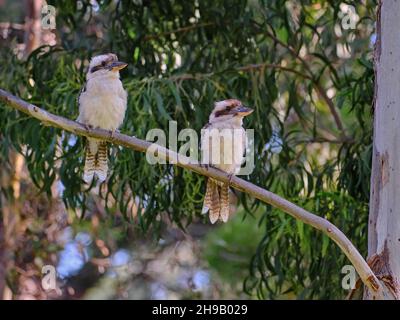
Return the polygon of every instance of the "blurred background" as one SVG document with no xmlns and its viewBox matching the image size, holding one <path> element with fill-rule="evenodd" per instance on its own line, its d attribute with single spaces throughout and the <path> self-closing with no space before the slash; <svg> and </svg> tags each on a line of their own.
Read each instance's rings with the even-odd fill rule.
<svg viewBox="0 0 400 320">
<path fill-rule="evenodd" d="M 51 112 L 75 120 L 78 114 L 77 96 L 85 81 L 85 74 L 91 55 L 112 52 L 130 65 L 120 73 L 128 95 L 128 111 L 121 132 L 144 139 L 151 128 L 160 128 L 168 132 L 168 121 L 177 120 L 178 129 L 191 128 L 199 132 L 206 121 L 215 101 L 236 97 L 256 110 L 245 122 L 245 127 L 255 129 L 255 171 L 244 178 L 276 193 L 335 223 L 366 256 L 371 147 L 373 84 L 372 51 L 374 43 L 375 1 L 231 0 L 132 0 L 76 1 L 0 0 L 0 87 Z M 339 249 L 325 236 L 279 211 L 237 191 L 232 198 L 230 221 L 226 224 L 210 225 L 207 216 L 201 214 L 205 178 L 171 165 L 149 165 L 144 154 L 113 146 L 109 179 L 100 186 L 84 184 L 82 180 L 84 139 L 46 126 L 4 105 L 0 105 L 0 298 L 10 299 L 342 299 L 349 293 L 341 287 L 341 268 L 350 263 Z M 54 266 L 57 273 L 57 289 L 45 290 L 42 286 L 42 268 L 46 265 Z"/>
</svg>

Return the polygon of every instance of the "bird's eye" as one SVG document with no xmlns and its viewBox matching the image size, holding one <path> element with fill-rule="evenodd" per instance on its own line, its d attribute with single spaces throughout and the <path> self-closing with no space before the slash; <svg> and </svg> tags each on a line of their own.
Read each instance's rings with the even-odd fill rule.
<svg viewBox="0 0 400 320">
<path fill-rule="evenodd" d="M 103 66 L 107 65 L 106 64 L 106 62 L 104 61 L 100 64 Z"/>
</svg>

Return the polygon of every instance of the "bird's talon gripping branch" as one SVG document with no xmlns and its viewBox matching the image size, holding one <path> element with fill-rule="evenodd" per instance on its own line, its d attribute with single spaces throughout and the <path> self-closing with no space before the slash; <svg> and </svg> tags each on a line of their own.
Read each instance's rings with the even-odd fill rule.
<svg viewBox="0 0 400 320">
<path fill-rule="evenodd" d="M 111 130 L 109 131 L 111 140 L 114 140 L 115 134 L 115 130 Z"/>
<path fill-rule="evenodd" d="M 206 163 L 200 163 L 202 162 L 199 163 L 200 167 L 201 167 L 207 170 L 208 172 L 210 165 Z"/>
<path fill-rule="evenodd" d="M 115 136 L 116 133 L 120 133 L 121 132 L 117 129 L 113 129 L 115 130 L 110 130 L 110 137 L 112 141 L 113 142 L 114 142 Z"/>
<path fill-rule="evenodd" d="M 89 124 L 83 124 L 84 128 L 85 126 L 86 131 L 91 131 L 89 130 L 93 129 L 93 126 Z"/>
</svg>

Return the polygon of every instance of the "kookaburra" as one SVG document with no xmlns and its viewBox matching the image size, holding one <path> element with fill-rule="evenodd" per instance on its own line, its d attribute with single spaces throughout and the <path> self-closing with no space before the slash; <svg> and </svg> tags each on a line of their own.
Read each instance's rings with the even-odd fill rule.
<svg viewBox="0 0 400 320">
<path fill-rule="evenodd" d="M 233 99 L 229 99 L 220 102 L 216 102 L 214 108 L 209 117 L 209 121 L 202 129 L 201 147 L 203 164 L 210 165 L 228 173 L 233 176 L 240 169 L 246 147 L 246 132 L 242 125 L 243 118 L 253 112 L 253 110 L 244 106 L 239 100 Z M 228 221 L 230 208 L 229 193 L 229 185 L 212 179 L 208 178 L 203 207 L 209 210 L 209 216 L 211 223 L 215 223 L 219 219 L 224 222 Z"/>
<path fill-rule="evenodd" d="M 86 77 L 86 83 L 81 92 L 78 99 L 79 107 L 79 115 L 77 121 L 90 127 L 110 130 L 112 135 L 123 123 L 127 105 L 127 94 L 123 87 L 119 77 L 119 71 L 127 66 L 127 63 L 119 61 L 115 54 L 110 53 L 93 57 L 90 62 Z M 96 174 L 100 182 L 105 181 L 107 177 L 108 165 L 107 161 L 108 153 L 107 142 L 92 138 L 87 138 L 86 153 L 83 178 L 85 182 L 90 182 Z"/>
</svg>

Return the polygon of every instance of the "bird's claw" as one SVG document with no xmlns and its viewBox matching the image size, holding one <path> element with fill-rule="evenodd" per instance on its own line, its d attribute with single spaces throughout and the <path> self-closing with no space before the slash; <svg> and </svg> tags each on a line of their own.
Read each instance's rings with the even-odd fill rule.
<svg viewBox="0 0 400 320">
<path fill-rule="evenodd" d="M 201 163 L 200 161 L 200 164 L 199 164 L 201 168 L 203 168 L 207 170 L 209 169 L 210 165 L 206 163 Z"/>
<path fill-rule="evenodd" d="M 93 129 L 93 126 L 89 124 L 83 124 L 83 125 L 88 132 L 90 130 Z"/>
<path fill-rule="evenodd" d="M 114 140 L 115 136 L 115 133 L 119 133 L 120 131 L 117 129 L 113 129 L 115 130 L 110 130 L 110 136 L 111 140 Z"/>
</svg>

